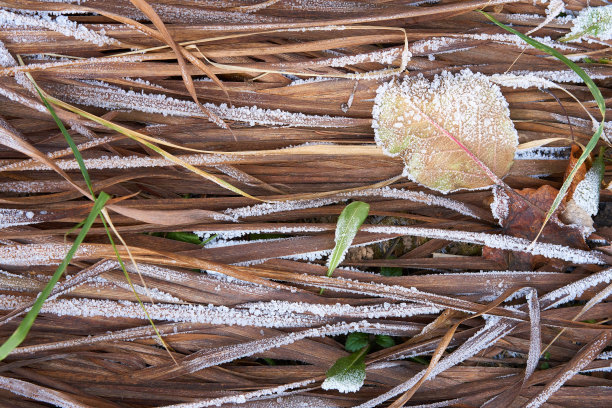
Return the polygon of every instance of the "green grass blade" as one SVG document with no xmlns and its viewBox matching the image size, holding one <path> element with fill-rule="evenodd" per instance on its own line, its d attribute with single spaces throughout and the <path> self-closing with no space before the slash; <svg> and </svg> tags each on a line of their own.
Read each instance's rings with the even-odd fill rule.
<svg viewBox="0 0 612 408">
<path fill-rule="evenodd" d="M 501 23 L 484 11 L 479 11 L 483 14 L 491 21 L 505 30 L 518 36 L 530 45 L 555 57 L 564 63 L 578 75 L 582 79 L 589 89 L 595 99 L 602 116 L 601 121 L 596 131 L 590 139 L 583 152 L 568 175 L 546 215 L 545 219 L 534 241 L 535 242 L 542 232 L 545 226 L 561 203 L 567 192 L 578 170 L 588 157 L 597 144 L 603 132 L 605 120 L 605 101 L 598 87 L 588 75 L 585 71 L 558 51 L 539 42 L 523 34 L 512 28 Z"/>
<path fill-rule="evenodd" d="M 0 346 L 0 360 L 2 360 L 24 340 L 28 333 L 44 303 L 66 269 L 86 235 L 106 203 L 111 197 L 102 191 L 99 197 L 94 203 L 93 207 L 84 223 L 82 228 L 66 256 L 58 267 L 50 280 L 40 294 L 32 307 L 13 334 Z"/>
<path fill-rule="evenodd" d="M 27 75 L 33 84 L 43 103 L 50 113 L 70 147 L 77 162 L 89 190 L 95 200 L 95 196 L 91 180 L 81 154 L 76 144 L 59 118 L 51 104 L 48 102 L 43 93 L 37 85 L 33 78 L 28 73 Z"/>
</svg>

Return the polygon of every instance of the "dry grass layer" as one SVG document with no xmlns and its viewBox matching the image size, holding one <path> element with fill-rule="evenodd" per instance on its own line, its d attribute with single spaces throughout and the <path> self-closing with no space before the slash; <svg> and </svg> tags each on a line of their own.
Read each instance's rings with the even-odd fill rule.
<svg viewBox="0 0 612 408">
<path fill-rule="evenodd" d="M 579 99 L 596 119 L 601 117 L 589 90 L 566 66 L 493 25 L 475 10 L 483 7 L 501 21 L 525 33 L 544 21 L 547 4 L 526 0 L 410 2 L 353 0 L 208 1 L 168 0 L 150 2 L 164 25 L 156 25 L 128 0 L 91 0 L 79 2 L 0 1 L 0 272 L 0 342 L 8 338 L 68 250 L 77 225 L 92 209 L 79 168 L 60 131 L 24 73 L 30 73 L 42 90 L 53 97 L 148 137 L 178 158 L 268 203 L 240 196 L 108 127 L 56 105 L 56 110 L 82 152 L 95 189 L 114 195 L 109 215 L 131 251 L 135 265 L 120 246 L 135 287 L 170 350 L 164 350 L 126 282 L 101 223 L 96 222 L 51 298 L 47 301 L 26 340 L 0 364 L 0 407 L 200 407 L 217 405 L 247 407 L 367 407 L 391 405 L 422 377 L 429 358 L 452 325 L 461 322 L 443 357 L 405 406 L 462 407 L 490 406 L 606 407 L 612 398 L 609 354 L 611 308 L 608 302 L 612 232 L 600 215 L 590 249 L 562 247 L 552 253 L 540 243 L 532 249 L 508 239 L 490 213 L 491 190 L 459 192 L 442 197 L 401 177 L 402 159 L 386 157 L 373 141 L 372 104 L 378 86 L 401 69 L 406 37 L 412 56 L 401 75 L 433 76 L 445 70 L 457 72 L 467 67 L 482 74 L 531 73 L 558 82 Z M 594 131 L 581 105 L 561 91 L 502 87 L 521 143 L 559 138 L 546 146 L 568 147 L 571 139 L 586 145 Z M 326 372 L 345 352 L 344 335 L 355 331 L 395 336 L 395 347 L 375 347 L 366 355 L 367 377 L 360 391 L 346 394 L 320 388 Z M 569 32 L 572 22 L 556 18 L 531 35 L 574 57 L 599 86 L 608 104 L 612 101 L 612 66 L 596 61 L 610 56 L 610 42 L 561 43 L 556 40 Z M 341 267 L 326 278 L 325 256 L 334 246 L 335 219 L 350 198 L 370 203 L 370 214 Z M 513 188 L 560 187 L 568 161 L 543 154 L 516 160 L 505 181 Z M 524 271 L 509 271 L 508 258 L 481 256 L 481 245 L 546 254 Z M 206 246 L 170 239 L 176 231 L 218 235 Z M 403 276 L 382 276 L 381 267 L 403 267 Z M 565 1 L 567 10 L 579 11 L 587 1 Z M 525 287 L 508 303 L 488 303 Z M 612 202 L 610 190 L 601 190 L 601 203 Z M 62 175 L 48 166 L 49 158 L 66 172 Z M 461 320 L 486 308 L 486 317 Z M 539 362 L 539 353 L 562 331 Z M 603 181 L 611 182 L 609 164 Z"/>
</svg>

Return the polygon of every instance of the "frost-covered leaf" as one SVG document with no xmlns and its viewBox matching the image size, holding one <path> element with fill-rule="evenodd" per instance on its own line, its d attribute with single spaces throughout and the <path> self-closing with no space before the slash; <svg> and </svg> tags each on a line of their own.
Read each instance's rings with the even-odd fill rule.
<svg viewBox="0 0 612 408">
<path fill-rule="evenodd" d="M 413 180 L 435 190 L 446 192 L 462 189 L 484 188 L 492 184 L 491 178 L 467 152 L 460 147 L 459 142 L 474 155 L 498 177 L 504 176 L 511 167 L 518 142 L 518 136 L 510 119 L 508 105 L 498 86 L 493 84 L 483 75 L 465 70 L 456 75 L 446 72 L 430 81 L 421 76 L 407 78 L 401 84 L 393 81 L 379 86 L 373 112 L 376 141 L 390 156 L 401 156 L 405 162 L 405 174 Z M 450 138 L 455 137 L 459 143 Z"/>
<path fill-rule="evenodd" d="M 395 341 L 391 336 L 385 335 L 375 335 L 375 343 L 384 348 L 386 348 L 391 347 L 395 345 Z"/>
<path fill-rule="evenodd" d="M 576 203 L 580 207 L 588 214 L 591 216 L 597 215 L 599 203 L 600 188 L 604 173 L 605 167 L 603 159 L 603 148 L 591 167 L 586 173 L 583 179 L 577 184 L 572 196 L 572 198 Z"/>
<path fill-rule="evenodd" d="M 353 332 L 355 333 L 350 333 L 347 337 L 345 344 L 345 349 L 350 352 L 354 352 L 361 349 L 369 344 L 369 336 L 367 333 L 357 332 Z"/>
<path fill-rule="evenodd" d="M 339 358 L 334 364 L 326 373 L 326 378 L 321 386 L 325 390 L 335 389 L 343 393 L 356 392 L 363 386 L 366 375 L 365 356 L 369 347 L 367 346 L 351 354 L 351 355 Z"/>
<path fill-rule="evenodd" d="M 354 201 L 345 207 L 338 219 L 335 235 L 335 246 L 328 261 L 328 267 L 327 276 L 330 276 L 344 258 L 353 240 L 368 214 L 370 205 L 364 202 L 358 201 Z"/>
<path fill-rule="evenodd" d="M 612 5 L 597 7 L 587 7 L 580 11 L 579 15 L 573 20 L 573 26 L 569 34 L 562 39 L 562 41 L 580 41 L 585 36 L 592 36 L 604 41 L 612 39 Z"/>
</svg>

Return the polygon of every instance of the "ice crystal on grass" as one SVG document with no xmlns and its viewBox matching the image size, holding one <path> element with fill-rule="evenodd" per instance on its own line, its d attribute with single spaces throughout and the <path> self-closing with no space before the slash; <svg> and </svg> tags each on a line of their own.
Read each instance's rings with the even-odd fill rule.
<svg viewBox="0 0 612 408">
<path fill-rule="evenodd" d="M 517 160 L 568 160 L 569 158 L 570 149 L 567 147 L 534 147 L 534 148 L 518 150 L 515 155 L 514 159 Z"/>
<path fill-rule="evenodd" d="M 146 309 L 151 319 L 160 321 L 200 323 L 245 326 L 286 328 L 293 327 L 307 327 L 325 323 L 324 319 L 313 316 L 294 314 L 295 315 L 282 314 L 272 311 L 268 314 L 255 314 L 245 310 L 223 306 L 192 304 L 174 304 L 157 303 L 146 305 Z M 60 316 L 104 317 L 109 318 L 118 317 L 147 319 L 139 303 L 135 302 L 100 299 L 72 298 L 48 301 L 42 306 L 41 313 L 48 313 Z M 26 302 L 28 298 L 5 295 L 0 295 L 0 309 L 9 310 L 19 306 Z"/>
<path fill-rule="evenodd" d="M 468 38 L 486 41 L 493 41 L 502 44 L 511 45 L 525 49 L 532 46 L 525 42 L 519 37 L 513 34 L 499 33 L 494 34 L 482 33 L 478 34 L 463 34 L 461 38 Z M 576 47 L 566 45 L 557 41 L 552 40 L 549 36 L 544 37 L 534 37 L 532 38 L 549 47 L 561 50 L 576 50 Z"/>
<path fill-rule="evenodd" d="M 265 388 L 241 394 L 232 395 L 193 402 L 184 403 L 171 405 L 161 406 L 158 408 L 200 408 L 214 406 L 219 406 L 227 404 L 243 404 L 250 400 L 260 399 L 267 396 L 278 395 L 286 395 L 285 392 L 291 389 L 304 387 L 316 381 L 313 379 L 309 379 L 287 384 L 285 384 L 270 388 Z"/>
<path fill-rule="evenodd" d="M 463 203 L 459 201 L 422 192 L 417 192 L 408 190 L 396 189 L 388 187 L 383 187 L 383 188 L 364 190 L 341 194 L 347 196 L 368 197 L 368 196 L 400 199 L 423 203 L 427 205 L 439 206 L 450 209 L 464 215 L 478 219 L 481 218 L 475 214 L 473 210 Z"/>
<path fill-rule="evenodd" d="M 63 244 L 50 244 L 10 245 L 0 246 L 0 264 L 7 265 L 18 265 L 22 266 L 39 265 L 51 265 L 59 263 L 66 255 L 71 245 Z M 75 258 L 90 255 L 90 248 L 86 245 L 80 245 L 75 254 Z"/>
<path fill-rule="evenodd" d="M 597 7 L 587 7 L 581 10 L 577 17 L 573 21 L 573 26 L 569 34 L 564 39 L 567 41 L 581 41 L 585 37 L 591 36 L 599 39 L 605 41 L 612 39 L 612 5 Z"/>
<path fill-rule="evenodd" d="M 102 156 L 95 158 L 84 159 L 85 166 L 89 169 L 120 169 L 141 168 L 164 167 L 176 166 L 176 163 L 161 157 L 139 156 Z M 221 164 L 227 162 L 235 162 L 241 160 L 238 156 L 214 154 L 193 154 L 191 155 L 176 155 L 179 159 L 194 166 L 209 166 Z M 56 164 L 63 170 L 79 170 L 79 165 L 75 159 L 63 159 L 61 160 L 56 160 Z M 27 166 L 27 170 L 50 170 L 46 164 L 32 161 L 32 164 Z M 25 169 L 16 165 L 11 164 L 1 168 L 1 170 L 23 171 Z"/>
<path fill-rule="evenodd" d="M 10 209 L 0 208 L 0 229 L 1 229 L 13 226 L 35 224 L 43 221 L 40 216 L 31 211 L 27 211 L 14 209 Z"/>
<path fill-rule="evenodd" d="M 401 48 L 390 48 L 382 50 L 368 53 L 339 57 L 311 62 L 314 65 L 320 65 L 334 67 L 344 67 L 348 65 L 354 65 L 366 62 L 376 62 L 385 65 L 391 65 L 396 59 L 401 58 Z"/>
<path fill-rule="evenodd" d="M 541 89 L 558 88 L 558 85 L 551 81 L 545 78 L 531 74 L 518 75 L 509 73 L 510 74 L 494 74 L 488 77 L 491 81 L 501 86 L 508 87 L 515 89 L 519 88 L 526 89 L 531 87 L 535 87 Z"/>
<path fill-rule="evenodd" d="M 550 309 L 574 300 L 588 290 L 600 284 L 604 283 L 609 284 L 612 280 L 612 268 L 605 269 L 607 270 L 599 272 L 550 292 L 542 297 L 541 301 L 547 304 L 546 309 Z"/>
<path fill-rule="evenodd" d="M 534 78 L 538 77 L 547 80 L 548 82 L 557 83 L 562 82 L 583 83 L 582 78 L 572 70 L 534 70 L 532 71 L 521 70 L 517 71 L 512 71 L 502 77 L 507 79 L 512 75 L 519 76 L 525 78 Z M 608 79 L 607 75 L 595 72 L 591 70 L 585 69 L 585 72 L 593 79 Z M 534 79 L 530 79 L 530 81 L 537 81 Z"/>
<path fill-rule="evenodd" d="M 278 202 L 273 202 L 258 204 L 251 206 L 232 209 L 228 209 L 223 213 L 237 220 L 243 218 L 261 216 L 274 213 L 292 211 L 302 209 L 322 207 L 322 206 L 338 202 L 340 200 L 331 198 L 320 198 L 322 199 L 306 200 L 298 200 Z"/>
<path fill-rule="evenodd" d="M 102 85 L 81 86 L 77 88 L 71 85 L 59 84 L 54 84 L 49 88 L 71 102 L 91 106 L 99 107 L 110 110 L 116 109 L 135 110 L 148 113 L 155 113 L 167 116 L 192 117 L 207 117 L 193 101 L 175 99 L 162 94 L 127 91 L 117 87 L 102 83 Z M 236 107 L 225 104 L 217 105 L 210 103 L 204 103 L 203 106 L 218 116 L 224 119 L 245 122 L 250 126 L 261 125 L 277 125 L 315 127 L 348 127 L 354 124 L 356 120 L 346 117 L 333 117 L 326 115 L 310 115 L 279 110 L 264 109 L 253 106 Z"/>
<path fill-rule="evenodd" d="M 538 24 L 539 25 L 531 30 L 525 34 L 528 35 L 544 27 L 555 19 L 555 17 L 565 10 L 565 3 L 561 0 L 551 0 L 546 10 L 546 17 L 543 21 Z"/>
<path fill-rule="evenodd" d="M 118 44 L 118 41 L 103 34 L 88 29 L 84 26 L 70 20 L 65 15 L 59 15 L 54 19 L 48 14 L 37 14 L 33 15 L 21 14 L 5 10 L 0 10 L 0 28 L 42 28 L 58 32 L 64 35 L 95 44 L 99 46 Z"/>
<path fill-rule="evenodd" d="M 500 187 L 493 187 L 493 200 L 490 206 L 492 214 L 500 223 L 508 217 L 509 213 L 509 197 L 505 191 Z"/>
<path fill-rule="evenodd" d="M 472 243 L 505 250 L 526 252 L 536 255 L 541 255 L 550 258 L 563 260 L 580 264 L 605 264 L 604 255 L 598 251 L 589 251 L 577 249 L 562 245 L 543 243 L 539 242 L 532 245 L 531 241 L 521 238 L 505 235 L 497 235 L 484 233 L 464 231 L 433 229 L 418 227 L 374 226 L 361 227 L 363 231 L 379 233 L 397 234 L 410 235 Z"/>
<path fill-rule="evenodd" d="M 10 53 L 2 41 L 0 41 L 0 67 L 6 67 L 13 66 L 17 65 L 17 61 L 15 59 Z"/>
<path fill-rule="evenodd" d="M 378 88 L 373 113 L 376 142 L 389 155 L 403 157 L 405 164 L 405 172 L 414 181 L 441 192 L 446 192 L 462 189 L 484 188 L 492 184 L 490 177 L 458 144 L 463 145 L 498 176 L 504 176 L 511 166 L 518 141 L 517 133 L 510 119 L 508 105 L 498 87 L 481 74 L 475 74 L 467 69 L 456 75 L 445 72 L 430 82 L 421 76 L 406 79 L 401 84 L 391 81 Z"/>
</svg>

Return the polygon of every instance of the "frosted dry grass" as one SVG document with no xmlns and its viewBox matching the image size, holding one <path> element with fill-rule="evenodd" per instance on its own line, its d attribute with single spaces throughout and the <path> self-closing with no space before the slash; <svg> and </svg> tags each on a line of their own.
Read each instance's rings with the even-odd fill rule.
<svg viewBox="0 0 612 408">
<path fill-rule="evenodd" d="M 443 71 L 458 72 L 468 67 L 500 86 L 521 144 L 533 146 L 519 151 L 505 182 L 517 189 L 559 184 L 565 171 L 569 138 L 584 144 L 592 134 L 592 120 L 566 90 L 590 109 L 589 94 L 578 76 L 514 37 L 496 29 L 471 10 L 486 6 L 499 18 L 580 62 L 609 100 L 610 65 L 581 63 L 605 55 L 603 40 L 562 43 L 584 5 L 580 2 L 501 1 L 377 3 L 359 1 L 194 3 L 181 0 L 151 4 L 177 41 L 222 79 L 224 91 L 196 66 L 187 65 L 201 104 L 224 119 L 233 133 L 217 128 L 188 96 L 175 55 L 164 44 L 133 27 L 99 15 L 112 13 L 147 23 L 147 18 L 128 2 L 93 0 L 26 3 L 1 8 L 0 55 L 0 193 L 0 339 L 10 334 L 66 252 L 74 234 L 63 235 L 86 215 L 91 204 L 49 166 L 26 154 L 17 135 L 81 184 L 78 165 L 23 72 L 30 72 L 45 92 L 125 127 L 159 139 L 172 154 L 231 183 L 266 202 L 240 197 L 180 168 L 134 141 L 64 109 L 56 109 L 83 154 L 95 187 L 122 199 L 125 215 L 110 214 L 137 259 L 138 269 L 128 264 L 128 273 L 173 355 L 166 353 L 135 300 L 98 223 L 92 230 L 25 341 L 0 366 L 0 399 L 11 404 L 108 407 L 125 406 L 363 407 L 390 403 L 419 381 L 427 367 L 413 357 L 430 358 L 449 326 L 509 292 L 507 299 L 484 315 L 460 324 L 444 357 L 407 404 L 414 406 L 480 405 L 512 400 L 523 405 L 606 406 L 609 399 L 608 298 L 611 286 L 609 231 L 597 224 L 591 250 L 541 241 L 535 245 L 499 228 L 491 211 L 492 191 L 461 191 L 443 196 L 401 178 L 403 161 L 387 157 L 374 147 L 371 114 L 377 87 L 407 68 L 406 77 L 421 73 L 430 80 Z M 345 336 L 353 332 L 393 335 L 397 346 L 374 349 L 366 355 L 366 381 L 360 391 L 344 394 L 320 389 L 326 371 L 343 355 Z M 370 203 L 370 216 L 353 241 L 353 252 L 365 247 L 374 259 L 351 257 L 351 267 L 341 265 L 330 279 L 325 277 L 327 256 L 333 249 L 336 217 L 351 199 Z M 481 246 L 501 249 L 505 255 L 534 257 L 534 268 L 516 271 L 479 253 Z M 211 241 L 205 246 L 169 239 L 174 231 L 189 233 Z M 403 276 L 381 276 L 381 266 L 403 268 Z M 546 361 L 538 356 L 557 335 Z M 362 26 L 379 21 L 386 29 Z M 138 211 L 148 211 L 147 223 Z"/>
</svg>

